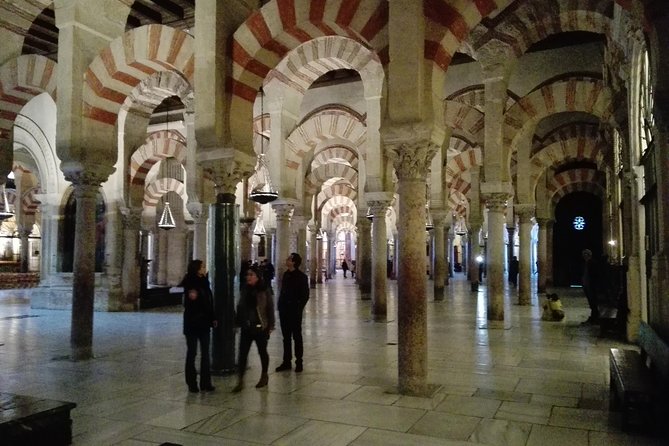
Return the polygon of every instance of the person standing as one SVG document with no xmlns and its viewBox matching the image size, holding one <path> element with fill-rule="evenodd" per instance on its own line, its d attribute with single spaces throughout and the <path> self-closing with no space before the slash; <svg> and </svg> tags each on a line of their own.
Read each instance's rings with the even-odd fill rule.
<svg viewBox="0 0 669 446">
<path fill-rule="evenodd" d="M 241 329 L 238 364 L 238 383 L 232 392 L 238 392 L 242 390 L 245 371 L 246 371 L 248 354 L 252 343 L 255 341 L 260 358 L 262 370 L 260 379 L 256 385 L 256 389 L 264 387 L 268 384 L 268 376 L 269 356 L 267 350 L 267 346 L 270 334 L 275 328 L 274 302 L 272 296 L 263 280 L 260 268 L 253 266 L 246 271 L 246 282 L 247 286 L 243 289 L 241 297 L 237 306 L 236 317 L 236 323 Z"/>
<path fill-rule="evenodd" d="M 303 372 L 303 349 L 302 326 L 303 310 L 309 298 L 309 288 L 307 275 L 298 269 L 303 259 L 298 253 L 291 253 L 286 260 L 286 268 L 282 280 L 278 303 L 280 323 L 283 339 L 283 362 L 274 370 L 278 372 L 292 370 L 292 344 L 294 339 L 295 347 L 295 372 Z"/>
<path fill-rule="evenodd" d="M 344 260 L 343 258 L 341 265 L 341 270 L 342 268 L 344 278 L 348 277 L 347 276 L 347 271 L 349 270 L 348 265 L 345 258 Z"/>
<path fill-rule="evenodd" d="M 589 318 L 584 322 L 591 324 L 597 323 L 599 318 L 599 313 L 597 301 L 597 270 L 598 266 L 595 261 L 594 262 L 592 252 L 588 249 L 582 250 L 582 256 L 584 260 L 582 283 L 583 289 L 591 311 Z"/>
<path fill-rule="evenodd" d="M 519 262 L 517 258 L 517 256 L 513 256 L 512 259 L 509 264 L 509 269 L 508 278 L 509 282 L 513 284 L 514 287 L 517 287 L 518 280 L 519 266 Z"/>
<path fill-rule="evenodd" d="M 211 382 L 209 345 L 210 341 L 210 327 L 217 327 L 217 321 L 215 317 L 212 292 L 210 286 L 205 263 L 201 260 L 196 259 L 189 263 L 187 273 L 179 285 L 184 288 L 184 297 L 183 332 L 186 338 L 187 348 L 185 367 L 185 378 L 190 392 L 195 393 L 201 391 L 211 391 L 215 389 Z M 200 345 L 200 386 L 198 387 L 195 363 L 198 341 Z"/>
</svg>

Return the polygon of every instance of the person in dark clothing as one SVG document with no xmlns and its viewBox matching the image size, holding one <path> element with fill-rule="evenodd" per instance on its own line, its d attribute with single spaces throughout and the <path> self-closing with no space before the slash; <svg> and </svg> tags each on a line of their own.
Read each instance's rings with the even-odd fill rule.
<svg viewBox="0 0 669 446">
<path fill-rule="evenodd" d="M 267 350 L 267 345 L 270 334 L 275 329 L 275 321 L 274 304 L 272 295 L 268 290 L 262 279 L 262 273 L 260 268 L 253 266 L 247 270 L 246 279 L 246 286 L 243 291 L 236 310 L 236 323 L 241 329 L 238 364 L 238 383 L 232 392 L 238 392 L 242 390 L 245 371 L 246 371 L 248 354 L 252 343 L 255 342 L 261 361 L 262 370 L 260 379 L 255 388 L 261 388 L 266 386 L 268 382 L 268 376 L 269 356 Z"/>
<path fill-rule="evenodd" d="M 347 276 L 347 272 L 349 269 L 348 265 L 345 259 L 343 259 L 341 265 L 341 270 L 342 268 L 344 278 L 348 277 Z"/>
<path fill-rule="evenodd" d="M 211 382 L 209 345 L 210 341 L 210 327 L 217 327 L 217 321 L 215 317 L 212 294 L 205 264 L 202 260 L 195 259 L 189 263 L 187 273 L 179 285 L 184 288 L 184 299 L 183 332 L 186 338 L 187 348 L 185 367 L 185 378 L 190 392 L 211 391 L 215 389 Z M 200 345 L 200 385 L 198 388 L 195 364 L 198 341 Z"/>
<path fill-rule="evenodd" d="M 514 287 L 516 287 L 518 283 L 519 263 L 517 256 L 513 256 L 512 259 L 509 264 L 509 269 L 508 278 L 509 282 L 513 284 Z"/>
<path fill-rule="evenodd" d="M 584 262 L 582 280 L 582 284 L 591 312 L 590 317 L 584 322 L 591 324 L 597 323 L 599 319 L 599 313 L 597 299 L 597 293 L 598 279 L 597 274 L 598 270 L 598 266 L 595 261 L 594 262 L 592 252 L 588 249 L 582 250 L 582 255 Z"/>
<path fill-rule="evenodd" d="M 268 289 L 273 295 L 273 291 L 271 283 L 275 276 L 275 269 L 273 265 L 269 259 L 265 259 L 261 262 L 260 266 L 262 277 L 261 277 L 265 285 Z"/>
<path fill-rule="evenodd" d="M 301 256 L 297 253 L 291 253 L 286 260 L 287 271 L 283 275 L 278 303 L 280 322 L 283 339 L 283 362 L 276 368 L 276 372 L 292 370 L 292 345 L 293 339 L 295 344 L 295 372 L 303 372 L 303 351 L 302 324 L 303 310 L 309 298 L 309 288 L 307 275 L 298 269 L 302 261 Z"/>
</svg>

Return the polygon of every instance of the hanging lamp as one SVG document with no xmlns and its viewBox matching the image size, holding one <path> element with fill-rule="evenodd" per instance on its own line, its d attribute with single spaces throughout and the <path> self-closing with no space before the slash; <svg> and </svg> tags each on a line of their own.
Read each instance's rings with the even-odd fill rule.
<svg viewBox="0 0 669 446">
<path fill-rule="evenodd" d="M 167 230 L 175 228 L 176 226 L 169 204 L 166 200 L 158 225 L 159 228 Z"/>
<path fill-rule="evenodd" d="M 2 208 L 0 211 L 0 221 L 2 221 L 12 217 L 16 214 L 10 210 L 10 208 L 7 196 L 6 185 L 1 183 L 0 187 L 2 195 Z"/>
<path fill-rule="evenodd" d="M 253 233 L 257 236 L 262 236 L 266 235 L 266 231 L 263 220 L 262 216 L 262 212 L 256 217 L 256 221 Z"/>
<path fill-rule="evenodd" d="M 430 204 L 426 204 L 425 229 L 429 231 L 434 229 L 434 225 L 432 217 L 430 212 L 429 205 Z"/>
<path fill-rule="evenodd" d="M 258 156 L 255 172 L 252 178 L 252 189 L 249 195 L 250 200 L 261 204 L 265 204 L 273 201 L 278 198 L 278 193 L 273 187 L 265 155 L 265 139 L 270 139 L 264 133 L 264 93 L 262 85 L 259 90 L 260 94 L 261 113 L 260 130 L 258 133 L 260 137 L 260 153 Z"/>
</svg>

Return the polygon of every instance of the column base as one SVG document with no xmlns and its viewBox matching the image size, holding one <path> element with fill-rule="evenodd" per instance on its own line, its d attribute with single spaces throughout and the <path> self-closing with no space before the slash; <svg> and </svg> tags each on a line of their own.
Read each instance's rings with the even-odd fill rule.
<svg viewBox="0 0 669 446">
<path fill-rule="evenodd" d="M 502 329 L 507 330 L 511 329 L 511 320 L 487 320 L 480 323 L 478 326 L 479 329 Z"/>
<path fill-rule="evenodd" d="M 439 391 L 443 385 L 435 384 L 422 383 L 422 384 L 405 385 L 403 386 L 400 384 L 397 389 L 397 393 L 402 395 L 419 397 L 424 398 L 433 398 Z"/>
</svg>

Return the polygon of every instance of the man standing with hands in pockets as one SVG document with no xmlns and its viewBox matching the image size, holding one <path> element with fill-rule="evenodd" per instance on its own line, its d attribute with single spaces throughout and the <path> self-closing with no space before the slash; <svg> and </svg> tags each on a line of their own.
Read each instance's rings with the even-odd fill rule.
<svg viewBox="0 0 669 446">
<path fill-rule="evenodd" d="M 274 370 L 278 372 L 292 370 L 292 341 L 295 341 L 295 372 L 303 372 L 303 353 L 302 322 L 304 308 L 309 298 L 309 288 L 307 275 L 298 269 L 302 261 L 301 256 L 297 253 L 291 253 L 286 260 L 286 268 L 282 280 L 278 303 L 280 323 L 283 339 L 283 362 Z"/>
</svg>

